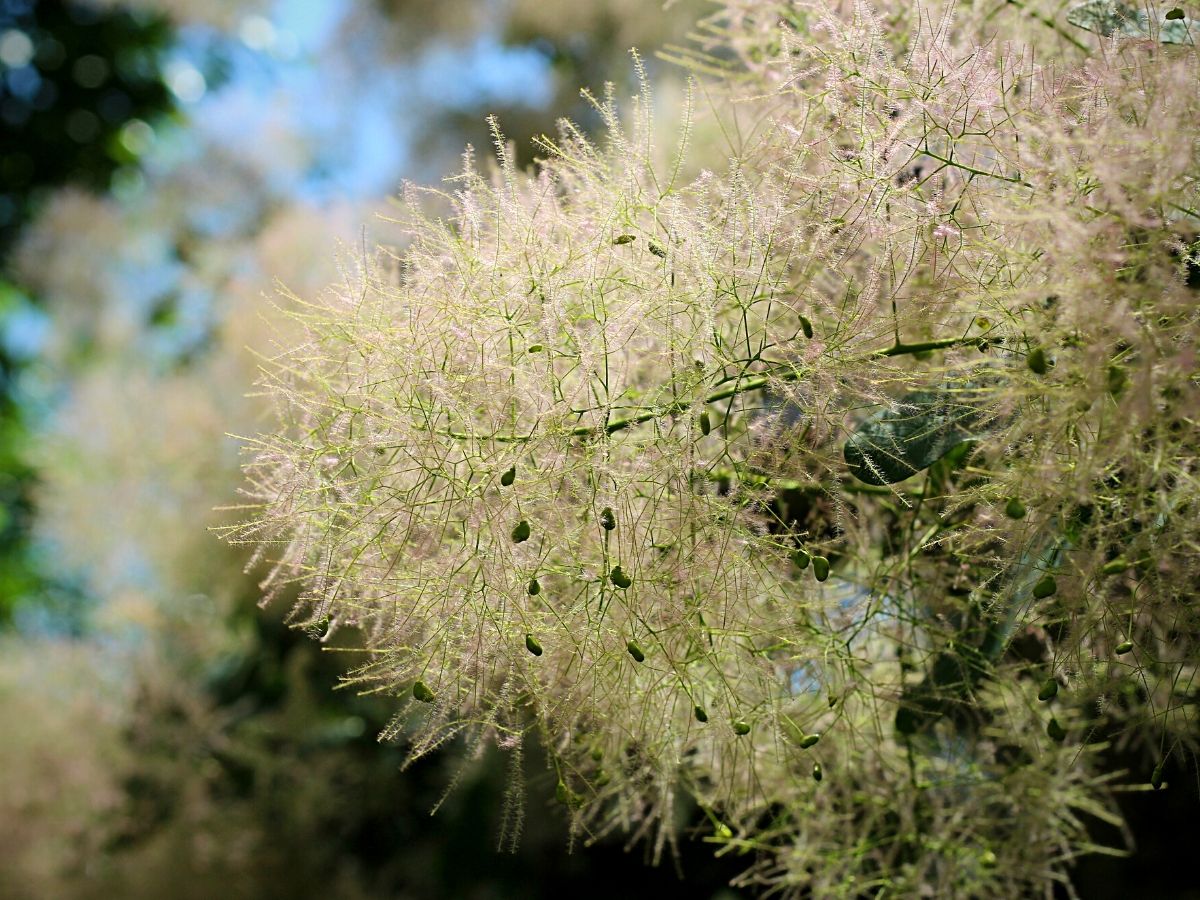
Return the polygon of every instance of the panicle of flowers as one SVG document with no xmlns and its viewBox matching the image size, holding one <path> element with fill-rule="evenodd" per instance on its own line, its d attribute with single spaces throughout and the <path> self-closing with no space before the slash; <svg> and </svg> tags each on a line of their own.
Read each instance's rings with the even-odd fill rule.
<svg viewBox="0 0 1200 900">
<path fill-rule="evenodd" d="M 1021 896 L 1046 886 L 1088 845 L 1085 817 L 1115 820 L 1091 749 L 1065 740 L 1097 728 L 1161 761 L 1160 747 L 1191 747 L 1196 722 L 1178 693 L 1193 679 L 1198 620 L 1187 599 L 1196 574 L 1196 460 L 1185 435 L 1196 425 L 1197 122 L 1196 51 L 1131 43 L 1048 70 L 1035 62 L 1058 31 L 1015 28 L 1023 43 L 991 42 L 978 15 L 943 7 L 729 1 L 720 32 L 745 65 L 732 87 L 749 135 L 725 170 L 683 179 L 690 111 L 673 157 L 657 150 L 647 85 L 625 126 L 610 90 L 596 105 L 607 129 L 597 144 L 566 122 L 535 173 L 516 171 L 497 128 L 498 167 L 486 178 L 471 158 L 446 191 L 412 191 L 398 275 L 364 259 L 358 279 L 301 309 L 307 338 L 267 366 L 263 379 L 279 400 L 280 427 L 260 439 L 248 468 L 258 516 L 230 536 L 271 543 L 271 587 L 301 582 L 300 619 L 363 627 L 373 651 L 353 682 L 410 696 L 394 732 L 409 729 L 418 755 L 463 732 L 515 747 L 526 732 L 540 737 L 577 833 L 596 837 L 618 827 L 668 847 L 674 794 L 683 788 L 701 803 L 721 843 L 759 851 L 745 881 L 794 895 L 859 896 L 886 887 L 901 894 Z M 1087 698 L 1122 690 L 1135 675 L 1148 689 L 1138 713 L 1092 720 Z"/>
</svg>

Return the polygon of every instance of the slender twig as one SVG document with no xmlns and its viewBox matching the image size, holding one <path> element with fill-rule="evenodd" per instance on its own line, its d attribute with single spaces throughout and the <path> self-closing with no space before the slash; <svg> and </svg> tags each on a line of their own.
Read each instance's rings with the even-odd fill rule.
<svg viewBox="0 0 1200 900">
<path fill-rule="evenodd" d="M 566 432 L 569 437 L 593 437 L 602 434 L 612 434 L 655 419 L 684 411 L 692 405 L 687 402 L 678 402 L 644 409 L 628 417 L 613 420 L 601 426 L 579 426 Z M 702 402 L 708 404 L 764 389 L 773 381 L 797 381 L 807 371 L 791 367 L 780 367 L 737 382 L 733 386 L 708 394 Z M 914 343 L 897 343 L 887 348 L 870 353 L 862 358 L 866 361 L 939 350 L 976 342 L 974 338 L 959 337 Z M 508 434 L 474 435 L 461 431 L 441 430 L 441 434 L 460 440 L 481 437 L 501 443 L 523 443 L 533 439 L 534 433 L 524 435 Z"/>
</svg>

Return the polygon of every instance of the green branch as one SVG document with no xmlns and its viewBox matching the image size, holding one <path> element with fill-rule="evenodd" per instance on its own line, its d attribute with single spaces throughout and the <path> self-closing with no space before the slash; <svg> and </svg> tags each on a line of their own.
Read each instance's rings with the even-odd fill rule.
<svg viewBox="0 0 1200 900">
<path fill-rule="evenodd" d="M 685 411 L 690 407 L 692 403 L 683 401 L 660 406 L 646 408 L 625 418 L 614 420 L 603 426 L 580 426 L 565 432 L 569 437 L 593 437 L 602 434 L 612 434 L 649 421 Z M 773 380 L 786 382 L 798 380 L 805 372 L 792 367 L 771 370 L 737 382 L 732 386 L 711 393 L 704 398 L 703 403 L 709 404 L 766 388 Z M 867 361 L 944 349 L 974 342 L 975 340 L 963 337 L 913 343 L 899 343 L 866 355 L 862 361 Z M 533 439 L 533 433 L 526 435 L 498 434 L 487 435 L 486 438 L 501 443 L 522 443 Z M 445 430 L 439 433 L 461 440 L 467 440 L 477 436 L 464 432 Z"/>
</svg>

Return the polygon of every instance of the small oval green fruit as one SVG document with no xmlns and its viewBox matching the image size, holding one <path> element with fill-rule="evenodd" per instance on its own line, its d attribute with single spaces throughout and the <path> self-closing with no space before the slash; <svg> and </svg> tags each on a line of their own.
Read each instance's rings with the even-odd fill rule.
<svg viewBox="0 0 1200 900">
<path fill-rule="evenodd" d="M 1066 731 L 1055 717 L 1051 717 L 1047 725 L 1046 730 L 1047 735 L 1053 740 L 1060 743 L 1064 741 L 1067 735 Z"/>
<path fill-rule="evenodd" d="M 702 435 L 706 436 L 710 434 L 711 430 L 711 420 L 708 411 L 703 411 L 699 417 L 699 425 Z"/>
<path fill-rule="evenodd" d="M 986 850 L 980 856 L 980 864 L 985 868 L 995 868 L 998 864 L 998 860 L 995 853 L 990 850 Z"/>
<path fill-rule="evenodd" d="M 1005 508 L 1005 514 L 1010 518 L 1016 520 L 1024 518 L 1026 514 L 1026 509 L 1022 502 L 1017 497 L 1009 499 Z"/>
<path fill-rule="evenodd" d="M 801 570 L 806 569 L 810 563 L 811 559 L 810 555 L 804 549 L 798 549 L 792 553 L 792 562 Z"/>
<path fill-rule="evenodd" d="M 665 258 L 667 254 L 664 248 L 655 241 L 652 240 L 648 242 L 648 250 L 654 255 L 660 258 Z"/>
<path fill-rule="evenodd" d="M 634 641 L 631 640 L 627 642 L 626 648 L 628 653 L 636 662 L 641 663 L 645 661 L 645 655 L 643 649 Z"/>
<path fill-rule="evenodd" d="M 615 514 L 611 507 L 604 507 L 601 512 L 599 518 L 599 522 L 602 528 L 606 531 L 613 531 L 616 527 Z"/>
<path fill-rule="evenodd" d="M 732 830 L 726 825 L 724 823 L 718 822 L 714 830 L 715 836 L 722 840 L 730 840 L 733 836 Z"/>
<path fill-rule="evenodd" d="M 818 733 L 805 734 L 799 741 L 798 746 L 802 749 L 806 749 L 810 748 L 819 742 L 821 735 Z"/>
<path fill-rule="evenodd" d="M 616 587 L 623 590 L 629 588 L 633 583 L 632 578 L 625 573 L 620 565 L 616 565 L 610 573 L 610 581 Z"/>
<path fill-rule="evenodd" d="M 1116 645 L 1114 649 L 1117 655 L 1123 655 L 1129 653 L 1133 648 L 1133 641 L 1125 640 Z"/>
<path fill-rule="evenodd" d="M 612 243 L 615 245 L 623 245 L 631 243 L 636 240 L 636 236 L 629 234 L 621 234 L 614 239 Z"/>
<path fill-rule="evenodd" d="M 412 696 L 421 703 L 433 703 L 435 699 L 435 695 L 431 689 L 421 680 L 417 680 L 412 687 Z"/>
<path fill-rule="evenodd" d="M 572 793 L 565 783 L 560 779 L 556 785 L 555 794 L 556 800 L 563 805 L 570 806 L 574 799 Z"/>
<path fill-rule="evenodd" d="M 514 543 L 521 543 L 527 540 L 531 534 L 531 529 L 527 520 L 521 520 L 513 529 L 511 536 Z"/>
<path fill-rule="evenodd" d="M 739 720 L 734 722 L 732 726 L 735 733 L 740 736 L 745 736 L 750 732 L 751 728 L 749 724 L 741 720 Z"/>
<path fill-rule="evenodd" d="M 591 759 L 595 762 L 600 762 L 604 757 L 603 750 L 599 747 L 595 747 L 591 750 L 590 755 Z"/>
<path fill-rule="evenodd" d="M 814 332 L 811 321 L 805 316 L 801 315 L 800 318 L 800 322 L 801 328 L 806 338 L 812 339 Z"/>
<path fill-rule="evenodd" d="M 525 636 L 525 645 L 528 652 L 535 656 L 541 656 L 543 653 L 543 648 L 533 635 L 528 632 Z"/>
<path fill-rule="evenodd" d="M 823 582 L 828 578 L 830 571 L 829 561 L 823 556 L 812 556 L 812 563 L 814 576 L 818 582 Z"/>
<path fill-rule="evenodd" d="M 1057 695 L 1059 687 L 1057 680 L 1052 677 L 1046 680 L 1041 687 L 1038 694 L 1039 701 L 1046 702 L 1050 701 Z"/>
<path fill-rule="evenodd" d="M 1044 599 L 1053 595 L 1057 592 L 1057 586 L 1056 581 L 1053 576 L 1046 574 L 1032 587 L 1032 594 L 1035 599 Z"/>
<path fill-rule="evenodd" d="M 500 484 L 505 487 L 510 486 L 515 482 L 516 470 L 515 466 L 512 466 L 501 475 Z"/>
<path fill-rule="evenodd" d="M 1101 574 L 1108 576 L 1122 573 L 1128 569 L 1130 564 L 1122 557 L 1118 557 L 1105 564 L 1101 569 Z"/>
<path fill-rule="evenodd" d="M 1150 783 L 1154 790 L 1158 790 L 1162 787 L 1163 781 L 1163 771 L 1164 765 L 1161 761 L 1154 768 L 1151 776 Z"/>
<path fill-rule="evenodd" d="M 1045 352 L 1042 348 L 1038 347 L 1030 351 L 1027 357 L 1027 365 L 1030 371 L 1038 375 L 1044 375 L 1048 369 L 1048 363 Z"/>
<path fill-rule="evenodd" d="M 703 724 L 708 722 L 708 716 L 706 711 L 701 705 L 694 705 L 694 715 L 697 721 Z"/>
<path fill-rule="evenodd" d="M 527 593 L 531 596 L 537 596 L 541 591 L 541 587 L 537 578 L 532 578 L 527 585 Z"/>
<path fill-rule="evenodd" d="M 821 765 L 818 763 L 814 763 L 812 769 L 812 777 L 815 782 L 821 782 L 823 778 L 823 771 Z"/>
<path fill-rule="evenodd" d="M 1165 14 L 1164 19 L 1170 21 L 1182 20 L 1185 16 L 1183 9 L 1178 7 L 1176 7 L 1171 9 Z"/>
</svg>

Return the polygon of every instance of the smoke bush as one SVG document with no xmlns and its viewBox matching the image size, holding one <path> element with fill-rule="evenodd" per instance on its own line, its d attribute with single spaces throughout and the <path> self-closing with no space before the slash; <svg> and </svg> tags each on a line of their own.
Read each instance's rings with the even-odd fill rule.
<svg viewBox="0 0 1200 900">
<path fill-rule="evenodd" d="M 969 10 L 733 1 L 705 29 L 738 57 L 689 55 L 727 127 L 726 166 L 686 178 L 691 108 L 685 109 L 677 148 L 658 149 L 648 84 L 623 120 L 611 95 L 596 102 L 608 129 L 597 144 L 565 122 L 535 172 L 515 171 L 499 131 L 494 176 L 479 173 L 470 155 L 444 191 L 407 190 L 404 251 L 362 259 L 342 287 L 296 306 L 306 336 L 264 366 L 264 386 L 278 400 L 279 427 L 251 442 L 251 520 L 229 533 L 271 560 L 267 597 L 303 584 L 295 621 L 330 637 L 339 627 L 361 628 L 370 647 L 351 683 L 408 698 L 387 737 L 408 730 L 415 758 L 461 733 L 517 752 L 530 737 L 546 746 L 575 830 L 592 838 L 621 828 L 664 847 L 681 790 L 706 810 L 719 852 L 754 851 L 745 880 L 781 894 L 1019 896 L 1047 889 L 1090 844 L 1088 820 L 1115 821 L 1111 780 L 1096 760 L 1113 742 L 1141 753 L 1146 768 L 1120 780 L 1157 783 L 1164 758 L 1194 750 L 1197 357 L 1197 52 L 1142 39 L 1091 39 L 1029 6 L 996 23 Z"/>
</svg>

